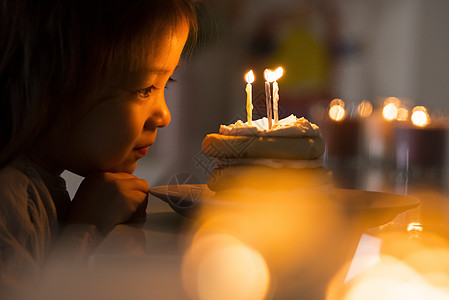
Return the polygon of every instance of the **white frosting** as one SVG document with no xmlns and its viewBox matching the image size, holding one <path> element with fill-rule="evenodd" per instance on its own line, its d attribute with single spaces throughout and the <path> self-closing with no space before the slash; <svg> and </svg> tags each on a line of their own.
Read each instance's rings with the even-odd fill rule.
<svg viewBox="0 0 449 300">
<path fill-rule="evenodd" d="M 216 158 L 215 160 L 217 167 L 226 167 L 234 165 L 256 165 L 260 166 L 260 165 L 269 167 L 274 168 L 293 168 L 297 169 L 310 168 L 315 168 L 319 167 L 323 165 L 322 159 L 306 160 L 300 160 L 278 159 L 266 159 L 262 158 L 258 159 L 252 158 L 238 158 L 224 159 Z"/>
<path fill-rule="evenodd" d="M 288 117 L 281 120 L 276 124 L 275 123 L 269 131 L 268 126 L 268 120 L 266 117 L 253 121 L 251 126 L 246 122 L 239 120 L 236 123 L 228 125 L 221 125 L 220 128 L 219 133 L 223 135 L 240 136 L 273 136 L 296 137 L 313 137 L 320 136 L 320 131 L 318 126 L 310 122 L 303 117 L 298 118 L 293 114 Z"/>
</svg>

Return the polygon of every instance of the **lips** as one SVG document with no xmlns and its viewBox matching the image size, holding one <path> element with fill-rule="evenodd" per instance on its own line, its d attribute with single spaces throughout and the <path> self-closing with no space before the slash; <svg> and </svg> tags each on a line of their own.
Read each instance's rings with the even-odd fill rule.
<svg viewBox="0 0 449 300">
<path fill-rule="evenodd" d="M 134 148 L 133 151 L 139 155 L 137 156 L 143 157 L 148 153 L 149 149 L 150 146 L 144 146 L 142 147 Z"/>
<path fill-rule="evenodd" d="M 151 147 L 155 140 L 156 136 L 156 132 L 145 132 L 145 135 L 140 138 L 135 144 L 135 146 L 132 150 L 132 154 L 133 152 L 136 156 L 138 160 L 139 159 L 145 156 L 148 152 L 150 147 Z"/>
</svg>

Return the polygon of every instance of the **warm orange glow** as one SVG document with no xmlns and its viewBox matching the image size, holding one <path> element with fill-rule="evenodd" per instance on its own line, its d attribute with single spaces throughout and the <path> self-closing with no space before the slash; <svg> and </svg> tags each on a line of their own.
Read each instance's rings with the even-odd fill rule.
<svg viewBox="0 0 449 300">
<path fill-rule="evenodd" d="M 408 115 L 409 113 L 407 108 L 403 107 L 399 107 L 397 111 L 396 121 L 407 121 L 408 119 Z"/>
<path fill-rule="evenodd" d="M 389 97 L 387 98 L 386 98 L 384 102 L 384 106 L 389 105 L 387 104 L 393 103 L 396 107 L 400 107 L 402 105 L 402 101 L 399 98 L 395 97 Z"/>
<path fill-rule="evenodd" d="M 343 107 L 345 107 L 345 104 L 343 100 L 341 99 L 335 98 L 337 99 L 333 99 L 330 103 L 330 107 L 337 105 L 339 105 Z"/>
<path fill-rule="evenodd" d="M 417 231 L 421 232 L 423 231 L 423 227 L 421 223 L 417 222 L 411 222 L 413 223 L 409 223 L 407 227 L 407 231 L 411 232 L 412 231 Z"/>
<path fill-rule="evenodd" d="M 431 284 L 424 275 L 419 273 L 412 267 L 406 263 L 393 257 L 383 256 L 381 262 L 358 277 L 350 284 L 345 296 L 339 299 L 349 300 L 370 299 L 383 299 L 387 300 L 404 299 L 434 299 L 447 300 L 449 295 L 448 291 L 445 287 Z"/>
<path fill-rule="evenodd" d="M 278 67 L 273 73 L 274 73 L 274 80 L 278 80 L 279 78 L 283 76 L 284 70 L 282 67 Z"/>
<path fill-rule="evenodd" d="M 423 106 L 417 106 L 413 108 L 413 109 L 411 117 L 412 123 L 416 126 L 420 127 L 424 127 L 428 125 L 430 122 L 430 118 L 428 112 L 427 114 L 427 109 Z"/>
<path fill-rule="evenodd" d="M 269 82 L 272 82 L 276 81 L 283 75 L 284 71 L 282 67 L 278 67 L 277 69 L 273 71 L 268 69 L 265 69 L 264 74 L 265 80 Z"/>
<path fill-rule="evenodd" d="M 250 70 L 249 72 L 245 74 L 245 78 L 246 82 L 250 84 L 254 82 L 255 78 L 255 76 L 253 70 Z"/>
<path fill-rule="evenodd" d="M 327 300 L 390 299 L 428 299 L 449 300 L 449 241 L 446 234 L 441 236 L 429 230 L 423 230 L 422 224 L 418 222 L 408 223 L 408 232 L 399 231 L 382 233 L 376 237 L 381 240 L 379 261 L 375 264 L 353 277 L 342 286 L 341 281 L 336 277 L 329 289 Z"/>
<path fill-rule="evenodd" d="M 328 175 L 306 174 L 287 168 L 278 168 L 276 172 L 267 174 L 265 168 L 253 167 L 248 166 L 245 171 L 230 177 L 223 192 L 206 201 L 197 217 L 191 242 L 183 257 L 182 276 L 184 286 L 191 299 L 227 299 L 273 299 L 271 292 L 289 290 L 291 283 L 280 279 L 295 276 L 293 283 L 297 284 L 296 277 L 299 270 L 314 270 L 307 273 L 307 281 L 316 282 L 323 280 L 321 274 L 330 274 L 335 265 L 335 255 L 328 256 L 330 245 L 338 245 L 349 240 L 346 220 L 341 213 L 341 208 L 328 193 L 328 189 L 314 188 L 330 182 Z M 270 286 L 270 272 L 276 275 L 274 284 Z M 297 183 L 307 187 L 302 189 Z"/>
<path fill-rule="evenodd" d="M 342 106 L 338 105 L 334 105 L 336 106 L 332 106 L 329 110 L 329 116 L 332 120 L 336 121 L 340 121 L 344 119 L 345 115 L 345 110 Z"/>
<path fill-rule="evenodd" d="M 372 114 L 373 108 L 373 107 L 370 101 L 364 100 L 358 106 L 358 112 L 360 117 L 365 118 L 363 117 L 368 117 Z"/>
<path fill-rule="evenodd" d="M 389 97 L 384 101 L 384 105 L 383 109 L 382 114 L 385 120 L 390 121 L 391 121 L 395 120 L 398 114 L 398 109 L 401 105 L 401 100 L 395 97 Z"/>
<path fill-rule="evenodd" d="M 270 277 L 267 265 L 263 257 L 256 251 L 246 245 L 234 236 L 224 233 L 211 233 L 199 232 L 184 257 L 183 266 L 184 283 L 194 299 L 212 300 L 243 299 L 249 299 L 260 300 L 264 299 L 269 287 Z"/>
</svg>

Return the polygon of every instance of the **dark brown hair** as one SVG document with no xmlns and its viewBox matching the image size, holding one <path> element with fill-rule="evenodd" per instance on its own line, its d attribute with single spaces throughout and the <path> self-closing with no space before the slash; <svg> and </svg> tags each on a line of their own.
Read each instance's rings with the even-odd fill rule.
<svg viewBox="0 0 449 300">
<path fill-rule="evenodd" d="M 194 0 L 0 0 L 0 168 L 4 165 L 33 146 L 63 113 L 68 115 L 88 97 L 97 88 L 116 83 L 132 74 L 138 74 L 151 53 L 150 45 L 156 43 L 177 28 L 182 21 L 190 25 L 191 36 L 196 37 L 197 27 Z"/>
</svg>

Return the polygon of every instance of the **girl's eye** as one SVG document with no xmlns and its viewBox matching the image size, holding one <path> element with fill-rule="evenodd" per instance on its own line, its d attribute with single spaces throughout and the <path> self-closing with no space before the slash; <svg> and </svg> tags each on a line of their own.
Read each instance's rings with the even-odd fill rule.
<svg viewBox="0 0 449 300">
<path fill-rule="evenodd" d="M 148 98 L 153 90 L 156 89 L 154 86 L 150 86 L 150 87 L 145 88 L 137 91 L 136 94 L 141 98 Z"/>
<path fill-rule="evenodd" d="M 152 86 L 142 89 L 136 91 L 137 96 L 141 98 L 148 98 L 152 92 L 152 91 L 157 90 L 159 90 L 159 88 L 156 88 L 153 84 Z M 170 77 L 165 88 L 167 88 L 169 83 L 175 82 L 177 81 Z"/>
</svg>

